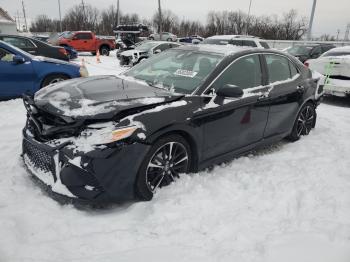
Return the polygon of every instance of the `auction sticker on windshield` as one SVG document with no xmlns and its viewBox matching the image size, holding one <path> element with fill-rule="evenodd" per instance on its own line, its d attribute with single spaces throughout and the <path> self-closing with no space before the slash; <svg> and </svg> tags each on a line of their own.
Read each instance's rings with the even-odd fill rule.
<svg viewBox="0 0 350 262">
<path fill-rule="evenodd" d="M 177 69 L 174 74 L 179 76 L 188 77 L 192 78 L 196 76 L 198 72 L 196 72 L 188 70 L 181 69 Z"/>
</svg>

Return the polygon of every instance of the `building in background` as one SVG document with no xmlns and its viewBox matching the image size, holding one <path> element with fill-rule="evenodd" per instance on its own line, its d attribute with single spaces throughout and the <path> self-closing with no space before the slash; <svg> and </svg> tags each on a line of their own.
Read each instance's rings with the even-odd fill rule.
<svg viewBox="0 0 350 262">
<path fill-rule="evenodd" d="M 3 9 L 0 6 L 0 33 L 7 34 L 17 34 L 17 28 L 15 20 Z"/>
</svg>

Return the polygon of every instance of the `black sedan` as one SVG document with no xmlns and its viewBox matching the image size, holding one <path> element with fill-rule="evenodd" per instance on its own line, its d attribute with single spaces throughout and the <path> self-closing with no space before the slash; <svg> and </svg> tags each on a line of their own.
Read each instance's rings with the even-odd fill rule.
<svg viewBox="0 0 350 262">
<path fill-rule="evenodd" d="M 315 59 L 319 57 L 324 53 L 329 50 L 335 48 L 335 46 L 331 44 L 302 44 L 304 45 L 298 44 L 300 45 L 294 45 L 294 46 L 287 49 L 286 51 L 297 58 L 303 63 L 308 60 L 311 59 Z"/>
<path fill-rule="evenodd" d="M 200 45 L 175 48 L 146 60 L 118 77 L 112 76 L 100 76 L 64 81 L 38 91 L 34 98 L 24 97 L 24 103 L 27 110 L 27 122 L 23 132 L 23 157 L 25 165 L 32 175 L 48 187 L 55 196 L 94 203 L 105 203 L 135 199 L 150 200 L 157 189 L 168 185 L 178 178 L 181 173 L 195 172 L 210 165 L 226 161 L 260 146 L 266 145 L 287 138 L 294 141 L 309 133 L 316 123 L 316 110 L 321 92 L 310 71 L 295 58 L 277 51 L 236 47 L 221 47 Z"/>
<path fill-rule="evenodd" d="M 57 46 L 52 46 L 44 42 L 34 38 L 27 37 L 15 35 L 10 35 L 0 34 L 0 40 L 12 45 L 25 51 L 35 56 L 42 56 L 62 60 L 67 61 L 69 60 L 69 56 L 65 48 Z"/>
</svg>

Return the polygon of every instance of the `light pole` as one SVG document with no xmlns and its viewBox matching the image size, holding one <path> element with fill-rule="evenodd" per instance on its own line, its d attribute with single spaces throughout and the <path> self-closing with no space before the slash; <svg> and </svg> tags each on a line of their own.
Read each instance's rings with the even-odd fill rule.
<svg viewBox="0 0 350 262">
<path fill-rule="evenodd" d="M 309 42 L 312 38 L 312 30 L 314 17 L 317 1 L 318 0 L 313 0 L 313 4 L 310 18 L 309 26 L 308 30 L 307 39 Z"/>
<path fill-rule="evenodd" d="M 250 0 L 248 13 L 246 25 L 245 32 L 246 35 L 248 35 L 248 29 L 249 25 L 250 15 L 251 10 L 252 0 Z"/>
<path fill-rule="evenodd" d="M 162 40 L 162 17 L 161 4 L 160 0 L 158 0 L 159 16 L 159 32 L 160 40 Z"/>
<path fill-rule="evenodd" d="M 58 0 L 59 13 L 60 23 L 60 30 L 62 33 L 63 29 L 62 31 L 62 25 L 61 10 L 61 5 L 60 0 Z"/>
</svg>

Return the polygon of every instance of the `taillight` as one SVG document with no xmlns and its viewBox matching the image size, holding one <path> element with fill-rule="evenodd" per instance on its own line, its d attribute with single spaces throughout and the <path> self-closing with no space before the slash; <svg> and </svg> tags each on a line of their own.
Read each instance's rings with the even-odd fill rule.
<svg viewBox="0 0 350 262">
<path fill-rule="evenodd" d="M 59 52 L 66 56 L 68 56 L 68 55 L 67 51 L 63 48 L 61 48 L 60 47 Z"/>
<path fill-rule="evenodd" d="M 305 61 L 304 64 L 305 67 L 309 68 L 309 62 Z"/>
</svg>

